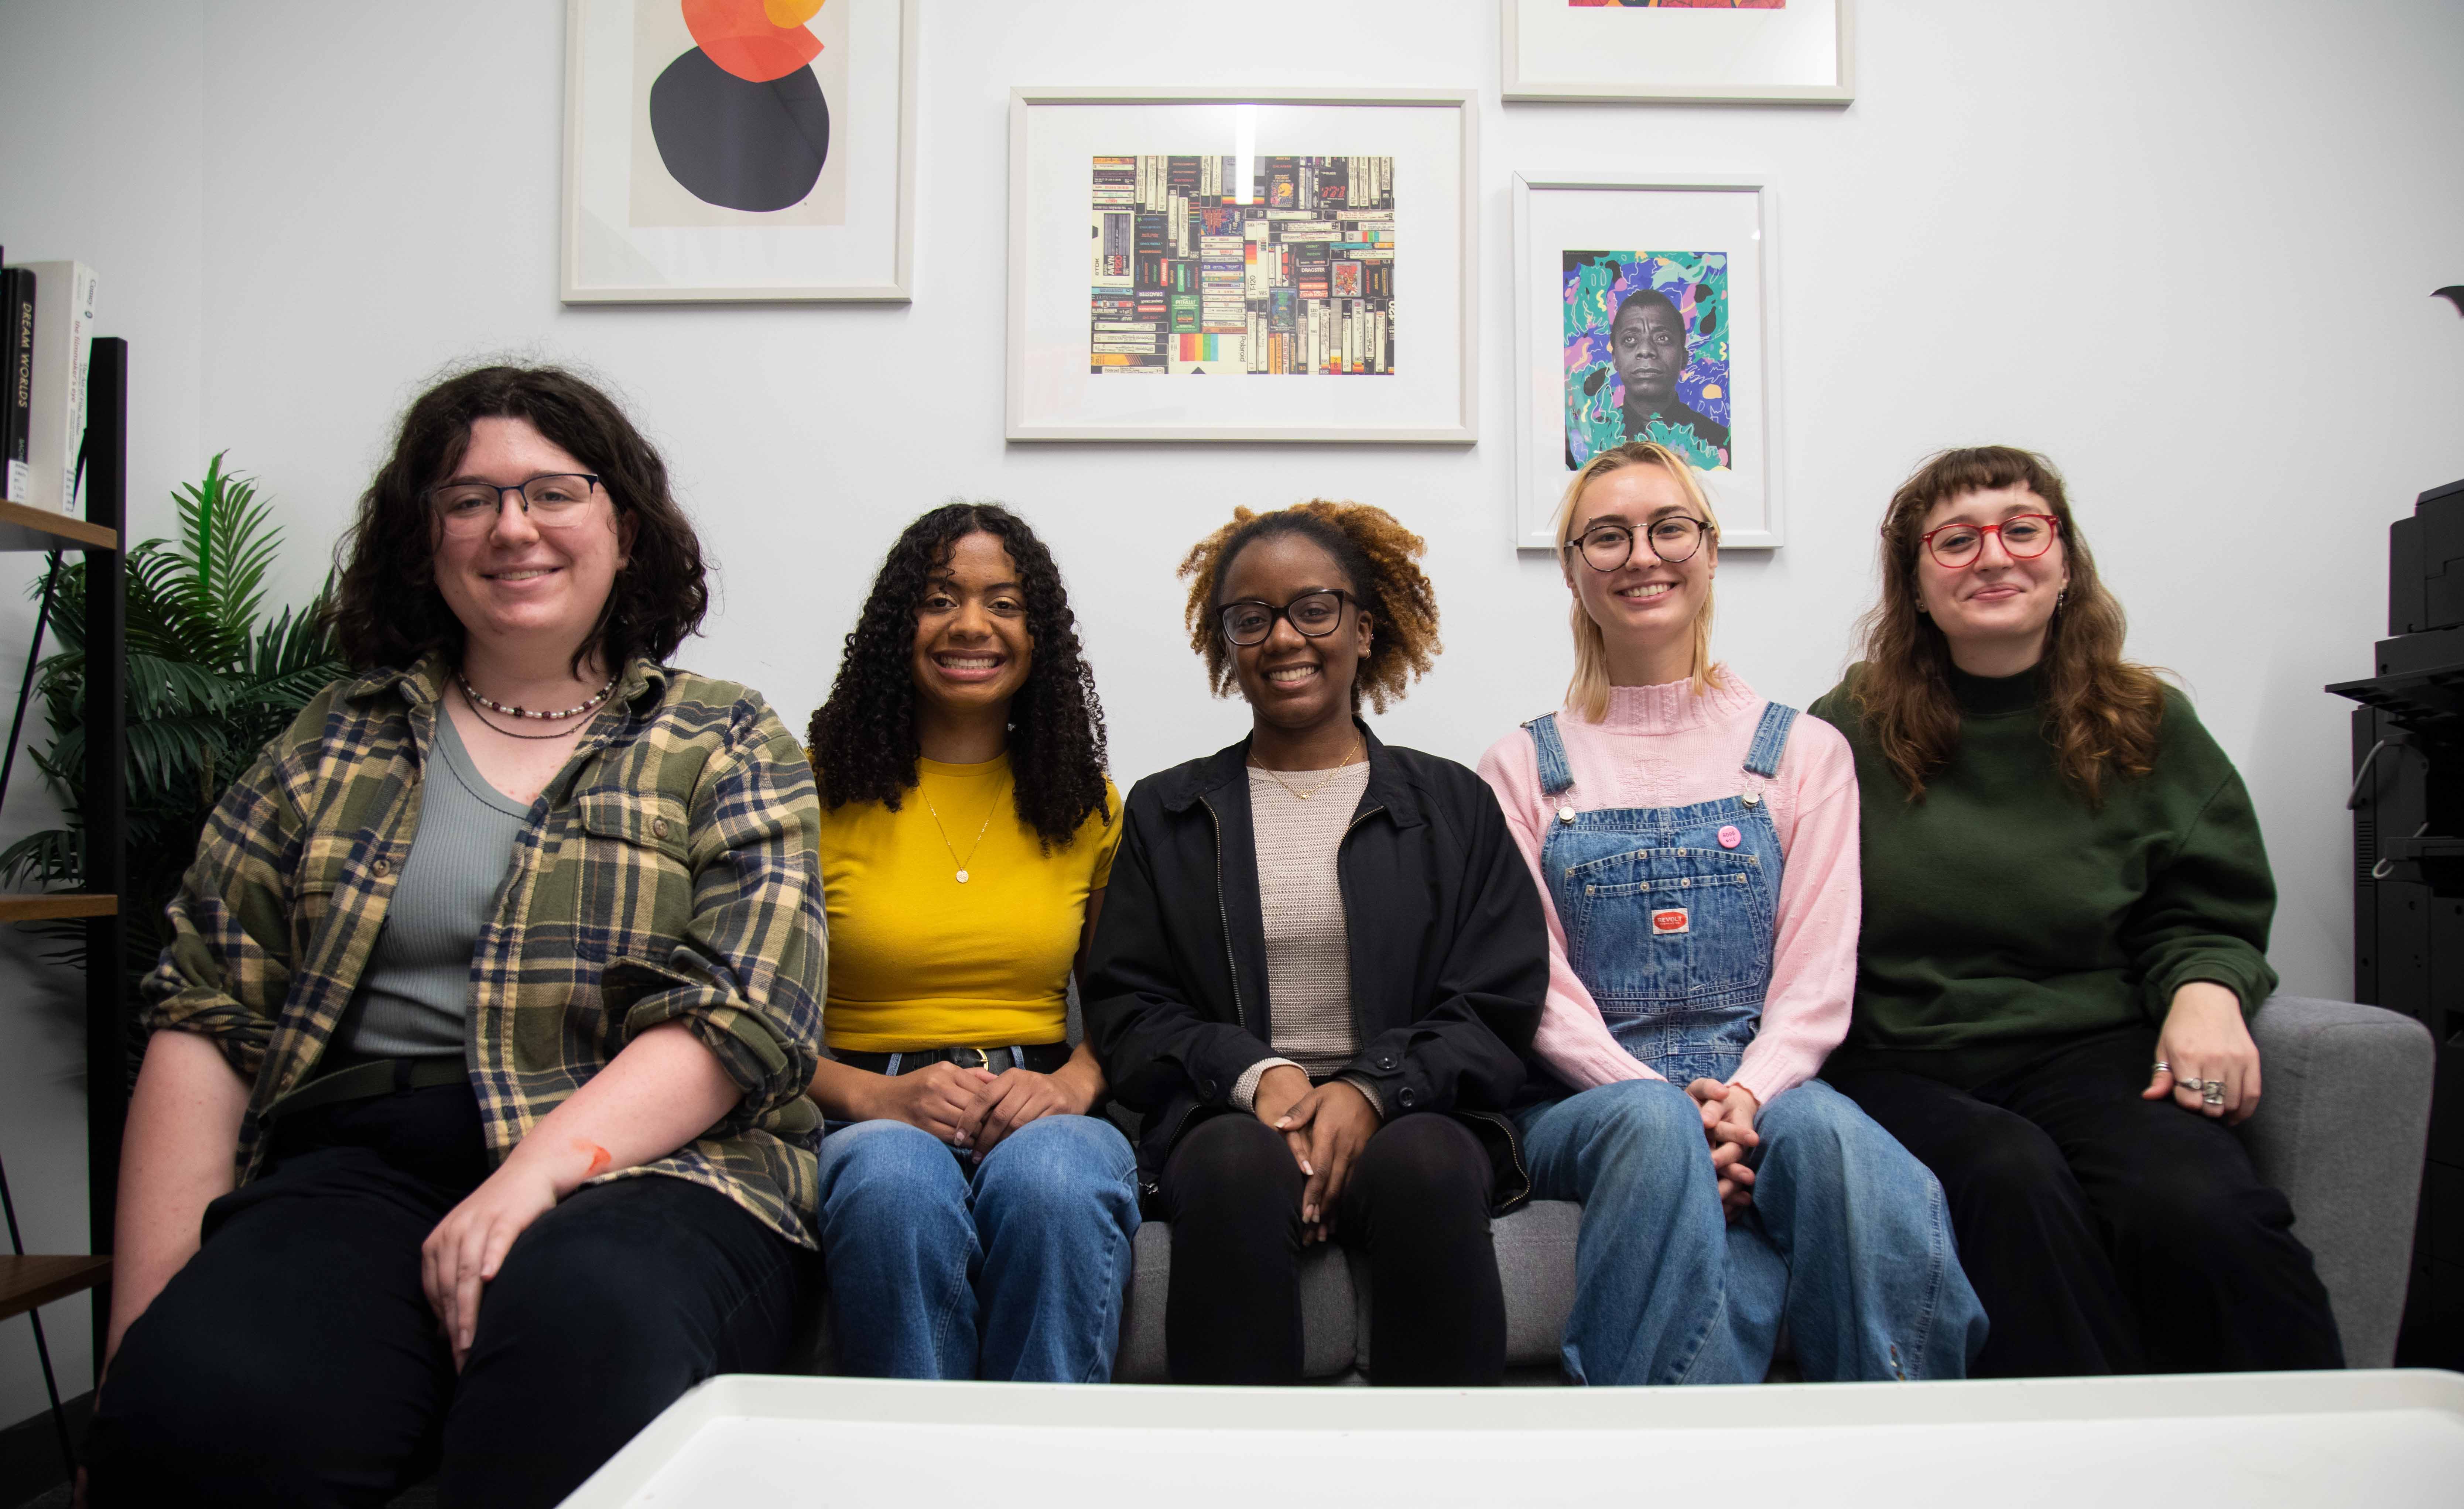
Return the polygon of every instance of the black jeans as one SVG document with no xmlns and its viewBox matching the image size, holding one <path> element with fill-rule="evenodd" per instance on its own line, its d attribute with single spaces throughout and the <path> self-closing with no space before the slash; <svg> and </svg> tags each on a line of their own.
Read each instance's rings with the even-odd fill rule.
<svg viewBox="0 0 2464 1509">
<path fill-rule="evenodd" d="M 1446 1115 L 1407 1114 L 1374 1132 L 1336 1204 L 1334 1237 L 1367 1258 L 1372 1313 L 1371 1379 L 1380 1386 L 1495 1385 L 1503 1380 L 1505 1344 L 1504 1299 L 1489 1229 L 1490 1157 L 1471 1132 Z M 1167 1365 L 1176 1384 L 1291 1384 L 1301 1380 L 1304 1356 L 1299 1285 L 1303 1177 L 1284 1137 L 1248 1113 L 1228 1112 L 1202 1122 L 1180 1139 L 1158 1180 L 1158 1213 L 1172 1223 L 1172 1277 L 1166 1309 Z"/>
<path fill-rule="evenodd" d="M 2284 1194 L 2261 1181 L 2237 1136 L 2218 1121 L 2139 1096 L 2149 1081 L 2156 1033 L 2138 1027 L 2066 1042 L 2026 1068 L 1965 1090 L 1906 1071 L 1832 1065 L 1823 1074 L 1934 1171 L 1947 1197 L 1963 1266 L 1986 1309 L 1991 1331 L 1971 1376 L 2007 1377 L 2127 1372 L 2328 1368 L 2344 1366 L 2337 1325 L 2308 1251 L 2292 1233 L 2293 1214 Z"/>
<path fill-rule="evenodd" d="M 484 1296 L 473 1350 L 459 1377 L 421 1288 L 420 1243 L 488 1170 L 473 1092 L 456 1084 L 302 1114 L 284 1127 L 270 1172 L 208 1207 L 202 1247 L 127 1332 L 98 1403 L 88 1451 L 94 1504 L 381 1505 L 440 1467 L 439 1502 L 451 1505 L 553 1505 L 689 1387 L 717 1372 L 775 1369 L 784 1356 L 804 1291 L 818 1288 L 818 1262 L 717 1192 L 674 1177 L 642 1176 L 583 1190 L 539 1219 L 517 1239 Z"/>
</svg>

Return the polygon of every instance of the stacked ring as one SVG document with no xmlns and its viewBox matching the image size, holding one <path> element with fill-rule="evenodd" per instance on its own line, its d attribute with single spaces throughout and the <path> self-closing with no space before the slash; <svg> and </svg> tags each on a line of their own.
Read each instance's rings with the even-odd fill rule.
<svg viewBox="0 0 2464 1509">
<path fill-rule="evenodd" d="M 2222 1105 L 2225 1100 L 2224 1087 L 2221 1082 L 2210 1081 L 2203 1096 L 2203 1104 L 2212 1107 Z"/>
</svg>

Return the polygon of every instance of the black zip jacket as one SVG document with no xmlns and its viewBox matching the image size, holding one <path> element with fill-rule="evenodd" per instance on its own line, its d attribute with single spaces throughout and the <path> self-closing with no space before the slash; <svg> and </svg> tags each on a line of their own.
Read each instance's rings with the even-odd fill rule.
<svg viewBox="0 0 2464 1509">
<path fill-rule="evenodd" d="M 1529 1198 L 1529 1181 L 1508 1108 L 1517 1103 L 1548 983 L 1546 929 L 1538 894 L 1491 791 L 1469 770 L 1449 760 L 1380 743 L 1358 720 L 1371 769 L 1365 792 L 1337 852 L 1358 1055 L 1339 1072 L 1374 1083 L 1388 1118 L 1421 1112 L 1454 1113 L 1483 1139 L 1496 1168 L 1491 1205 L 1501 1214 Z M 1138 1147 L 1142 1185 L 1149 1193 L 1177 1139 L 1203 1117 L 1229 1109 L 1233 1085 L 1251 1065 L 1275 1055 L 1244 740 L 1217 754 L 1146 777 L 1133 789 L 1094 941 L 1083 1017 L 1116 1101 L 1144 1117 Z"/>
</svg>

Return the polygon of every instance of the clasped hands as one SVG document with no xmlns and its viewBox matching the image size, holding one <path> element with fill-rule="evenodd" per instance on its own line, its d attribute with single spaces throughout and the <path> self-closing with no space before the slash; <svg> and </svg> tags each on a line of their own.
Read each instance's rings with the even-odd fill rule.
<svg viewBox="0 0 2464 1509">
<path fill-rule="evenodd" d="M 1306 1180 L 1301 1198 L 1302 1237 L 1304 1244 L 1331 1239 L 1334 1227 L 1333 1212 L 1353 1165 L 1368 1141 L 1382 1124 L 1382 1115 L 1363 1089 L 1347 1081 L 1336 1080 L 1312 1087 L 1302 1069 L 1287 1064 L 1271 1067 L 1261 1077 L 1253 1100 L 1253 1112 L 1262 1123 L 1283 1134 Z"/>
<path fill-rule="evenodd" d="M 1760 1141 L 1754 1125 L 1760 1101 L 1746 1087 L 1700 1077 L 1685 1086 L 1687 1095 L 1697 1103 L 1710 1153 L 1723 1211 L 1731 1221 L 1750 1207 L 1755 1171 L 1744 1161 Z"/>
<path fill-rule="evenodd" d="M 1101 1092 L 1102 1083 L 1074 1059 L 1050 1075 L 1015 1067 L 1000 1074 L 943 1061 L 893 1077 L 872 1076 L 862 1119 L 897 1120 L 918 1127 L 979 1162 L 1010 1133 L 1045 1115 L 1089 1113 Z"/>
</svg>

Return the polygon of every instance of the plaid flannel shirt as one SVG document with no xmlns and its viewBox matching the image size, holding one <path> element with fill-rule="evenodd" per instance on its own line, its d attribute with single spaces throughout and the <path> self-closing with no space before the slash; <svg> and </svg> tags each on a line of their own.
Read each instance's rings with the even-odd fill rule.
<svg viewBox="0 0 2464 1509">
<path fill-rule="evenodd" d="M 744 1093 L 722 1122 L 665 1158 L 603 1179 L 659 1172 L 712 1187 L 802 1247 L 816 1248 L 818 1111 L 804 1094 L 820 1055 L 826 947 L 815 782 L 803 753 L 761 696 L 748 689 L 636 660 L 533 811 L 474 952 L 466 1058 L 492 1158 L 499 1163 L 534 1124 L 608 1063 L 632 1037 L 664 1021 L 682 1020 Z M 168 914 L 174 935 L 145 985 L 144 1028 L 205 1034 L 253 1087 L 236 1151 L 241 1183 L 260 1172 L 267 1146 L 266 1107 L 312 1076 L 371 957 L 402 864 L 411 845 L 448 671 L 432 657 L 408 672 L 384 670 L 325 688 L 219 801 Z"/>
</svg>

